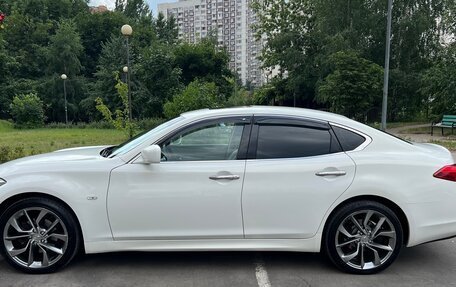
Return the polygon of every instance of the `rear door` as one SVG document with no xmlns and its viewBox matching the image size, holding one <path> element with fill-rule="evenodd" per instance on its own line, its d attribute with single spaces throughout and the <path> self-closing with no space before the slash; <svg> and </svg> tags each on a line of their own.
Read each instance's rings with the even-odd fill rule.
<svg viewBox="0 0 456 287">
<path fill-rule="evenodd" d="M 342 150 L 331 128 L 328 123 L 303 119 L 279 117 L 255 117 L 255 122 L 250 140 L 242 198 L 242 203 L 245 238 L 308 238 L 315 235 L 328 208 L 349 186 L 354 178 L 355 170 L 354 162 Z"/>
</svg>

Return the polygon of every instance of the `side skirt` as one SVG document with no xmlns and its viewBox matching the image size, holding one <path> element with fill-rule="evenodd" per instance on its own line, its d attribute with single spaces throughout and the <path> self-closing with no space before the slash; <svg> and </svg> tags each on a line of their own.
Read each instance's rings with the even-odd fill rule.
<svg viewBox="0 0 456 287">
<path fill-rule="evenodd" d="M 127 251 L 285 251 L 308 252 L 320 252 L 321 238 L 321 234 L 308 239 L 213 239 L 191 240 L 135 240 L 113 241 L 89 242 L 85 242 L 85 249 L 86 253 L 97 253 Z"/>
</svg>

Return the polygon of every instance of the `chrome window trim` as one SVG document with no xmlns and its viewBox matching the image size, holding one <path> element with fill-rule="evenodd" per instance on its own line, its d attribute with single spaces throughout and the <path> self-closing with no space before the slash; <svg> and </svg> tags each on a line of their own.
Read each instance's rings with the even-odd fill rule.
<svg viewBox="0 0 456 287">
<path fill-rule="evenodd" d="M 324 124 L 330 124 L 330 122 L 329 121 L 318 118 L 308 117 L 310 116 L 297 115 L 283 114 L 279 113 L 275 114 L 267 113 L 262 113 L 258 112 L 253 114 L 254 117 L 264 117 L 281 118 L 286 119 L 305 120 L 317 122 Z"/>
</svg>

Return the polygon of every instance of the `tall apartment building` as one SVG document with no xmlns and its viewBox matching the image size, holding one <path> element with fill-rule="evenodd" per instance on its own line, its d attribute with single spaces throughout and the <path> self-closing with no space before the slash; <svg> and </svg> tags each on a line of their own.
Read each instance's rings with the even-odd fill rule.
<svg viewBox="0 0 456 287">
<path fill-rule="evenodd" d="M 179 38 L 192 43 L 196 42 L 212 33 L 216 33 L 219 46 L 225 46 L 230 55 L 230 68 L 238 74 L 244 84 L 248 82 L 255 86 L 260 86 L 264 81 L 263 72 L 261 69 L 261 64 L 258 58 L 262 48 L 260 43 L 256 41 L 252 25 L 256 23 L 256 18 L 255 14 L 250 7 L 251 0 L 179 0 L 179 2 L 158 4 L 158 12 L 163 13 L 165 17 L 173 16 L 176 20 L 178 27 Z"/>
</svg>

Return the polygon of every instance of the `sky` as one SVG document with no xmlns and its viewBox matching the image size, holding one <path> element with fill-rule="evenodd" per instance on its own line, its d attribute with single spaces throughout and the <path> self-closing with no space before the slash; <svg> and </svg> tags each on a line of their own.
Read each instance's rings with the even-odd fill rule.
<svg viewBox="0 0 456 287">
<path fill-rule="evenodd" d="M 95 6 L 102 5 L 106 5 L 109 9 L 113 9 L 114 7 L 115 0 L 90 0 L 90 5 Z M 146 0 L 147 4 L 148 3 L 154 14 L 155 16 L 157 13 L 157 6 L 159 3 L 170 2 L 175 2 L 178 0 Z"/>
</svg>

